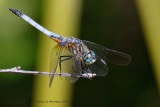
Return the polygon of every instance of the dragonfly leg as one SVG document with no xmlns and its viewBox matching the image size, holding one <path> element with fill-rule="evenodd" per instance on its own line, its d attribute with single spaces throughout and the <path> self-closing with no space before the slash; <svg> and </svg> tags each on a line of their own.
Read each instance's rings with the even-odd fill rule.
<svg viewBox="0 0 160 107">
<path fill-rule="evenodd" d="M 85 73 L 85 69 L 81 60 L 81 65 L 82 69 L 81 76 L 84 71 Z"/>
<path fill-rule="evenodd" d="M 81 73 L 87 73 L 87 72 L 88 66 L 87 68 L 86 64 L 84 64 L 81 62 L 82 71 L 84 71 Z"/>
<path fill-rule="evenodd" d="M 87 64 L 83 64 L 81 61 L 82 71 L 82 72 L 87 74 L 89 78 L 88 72 L 87 72 L 89 68 L 85 65 Z M 82 76 L 82 73 L 81 74 Z M 91 78 L 90 77 L 90 79 L 91 79 Z"/>
<path fill-rule="evenodd" d="M 73 71 L 81 76 L 82 76 L 84 69 L 82 62 L 83 61 L 76 61 L 72 67 L 72 69 Z"/>
<path fill-rule="evenodd" d="M 91 73 L 87 71 L 89 71 L 89 69 L 85 63 L 84 65 L 85 69 L 84 72 L 87 73 L 87 74 L 89 77 L 88 73 Z M 89 78 L 90 80 L 92 79 L 90 78 Z"/>
<path fill-rule="evenodd" d="M 62 80 L 61 75 L 61 62 L 68 60 L 72 58 L 72 56 L 60 56 L 59 67 L 60 65 L 60 77 Z M 67 58 L 62 60 L 63 59 L 60 59 L 63 57 L 63 58 Z"/>
</svg>

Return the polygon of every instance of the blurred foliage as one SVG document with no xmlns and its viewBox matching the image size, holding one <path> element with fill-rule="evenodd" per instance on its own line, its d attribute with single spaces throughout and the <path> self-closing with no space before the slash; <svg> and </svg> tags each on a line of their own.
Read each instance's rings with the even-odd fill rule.
<svg viewBox="0 0 160 107">
<path fill-rule="evenodd" d="M 11 68 L 17 66 L 21 66 L 23 70 L 24 69 L 29 70 L 34 70 L 35 66 L 36 53 L 37 47 L 37 37 L 38 31 L 36 30 L 31 26 L 27 23 L 13 14 L 7 9 L 12 8 L 18 9 L 22 11 L 25 11 L 26 14 L 30 14 L 35 20 L 39 21 L 40 19 L 40 4 L 41 4 L 39 0 L 33 0 L 35 1 L 29 0 L 16 0 L 12 1 L 8 0 L 0 0 L 1 7 L 0 8 L 0 50 L 1 48 L 0 57 L 0 68 L 2 69 L 7 68 Z M 32 99 L 32 86 L 33 76 L 31 75 L 26 75 L 6 74 L 1 74 L 0 77 L 0 106 L 3 107 L 26 107 L 30 106 L 30 103 Z"/>
<path fill-rule="evenodd" d="M 160 11 L 159 13 L 160 7 L 160 2 L 157 0 L 150 1 L 146 2 L 145 0 L 137 0 L 137 7 L 139 11 L 139 15 L 141 20 L 143 30 L 145 35 L 145 39 L 147 44 L 149 55 L 151 59 L 152 64 L 154 69 L 154 74 L 157 84 L 158 89 L 159 91 L 159 95 L 160 93 L 160 62 L 159 58 L 160 52 L 159 48 L 160 44 L 160 35 L 159 37 L 160 31 L 159 29 L 160 25 Z"/>
<path fill-rule="evenodd" d="M 109 64 L 109 71 L 107 77 L 97 77 L 92 79 L 92 81 L 86 79 L 82 79 L 78 80 L 75 84 L 73 98 L 73 107 L 91 106 L 94 107 L 118 107 L 158 107 L 160 102 L 157 88 L 152 68 L 144 39 L 142 30 L 139 19 L 138 13 L 136 8 L 135 1 L 127 0 L 120 0 L 122 1 L 114 0 L 84 0 L 84 5 L 82 15 L 82 21 L 81 25 L 80 34 L 81 39 L 92 41 L 100 44 L 106 47 L 127 53 L 132 56 L 132 62 L 127 66 L 117 66 Z M 37 51 L 37 35 L 39 32 L 27 23 L 14 15 L 7 8 L 15 8 L 25 13 L 31 17 L 38 22 L 40 22 L 41 12 L 41 1 L 37 0 L 16 0 L 12 1 L 6 0 L 0 0 L 0 46 L 1 50 L 0 57 L 0 68 L 8 68 L 16 66 L 22 66 L 22 69 L 34 70 L 35 66 Z M 4 74 L 0 74 L 0 106 L 5 107 L 29 107 L 32 99 L 32 84 L 33 76 L 26 75 Z"/>
</svg>

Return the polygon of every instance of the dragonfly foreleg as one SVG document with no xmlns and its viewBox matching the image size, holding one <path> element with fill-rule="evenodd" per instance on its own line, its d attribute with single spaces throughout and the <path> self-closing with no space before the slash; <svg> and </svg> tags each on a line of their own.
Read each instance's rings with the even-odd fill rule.
<svg viewBox="0 0 160 107">
<path fill-rule="evenodd" d="M 84 68 L 82 65 L 84 73 L 87 73 L 88 76 L 89 77 L 88 73 L 92 73 L 88 71 L 90 70 L 89 69 L 86 64 L 84 64 Z M 91 79 L 90 77 L 89 79 Z"/>
<path fill-rule="evenodd" d="M 60 74 L 61 74 L 61 62 L 68 60 L 72 58 L 72 56 L 60 56 L 59 67 L 60 67 Z M 61 58 L 66 58 L 62 60 Z M 61 76 L 60 77 L 61 77 Z M 61 78 L 62 79 L 62 78 Z"/>
</svg>

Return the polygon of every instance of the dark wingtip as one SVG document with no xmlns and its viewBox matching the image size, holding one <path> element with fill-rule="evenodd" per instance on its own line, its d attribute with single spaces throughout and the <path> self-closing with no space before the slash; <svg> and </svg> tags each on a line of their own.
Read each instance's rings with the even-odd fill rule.
<svg viewBox="0 0 160 107">
<path fill-rule="evenodd" d="M 16 15 L 20 17 L 22 14 L 21 12 L 15 9 L 9 8 L 10 12 L 11 11 Z"/>
</svg>

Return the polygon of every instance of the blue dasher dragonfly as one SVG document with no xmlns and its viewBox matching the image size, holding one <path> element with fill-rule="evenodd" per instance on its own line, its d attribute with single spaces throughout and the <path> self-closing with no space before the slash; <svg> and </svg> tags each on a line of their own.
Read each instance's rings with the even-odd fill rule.
<svg viewBox="0 0 160 107">
<path fill-rule="evenodd" d="M 127 54 L 113 50 L 107 48 L 98 44 L 91 42 L 83 40 L 78 39 L 73 37 L 63 37 L 48 30 L 43 27 L 37 23 L 29 17 L 23 13 L 15 9 L 10 9 L 12 8 L 8 9 L 13 12 L 16 15 L 20 17 L 39 30 L 48 36 L 56 42 L 57 42 L 57 45 L 56 45 L 51 53 L 50 64 L 50 73 L 55 73 L 58 65 L 59 65 L 60 71 L 60 73 L 66 72 L 69 73 L 75 73 L 81 75 L 85 73 L 92 74 L 96 74 L 96 76 L 104 76 L 107 74 L 108 70 L 107 62 L 110 62 L 117 65 L 126 65 L 130 63 L 131 59 L 131 57 Z M 50 75 L 50 81 L 49 86 L 51 86 L 54 76 L 55 75 Z M 73 82 L 75 82 L 78 78 L 79 77 L 75 77 L 70 80 Z M 66 69 L 63 69 L 63 65 L 67 65 L 67 72 Z"/>
</svg>

